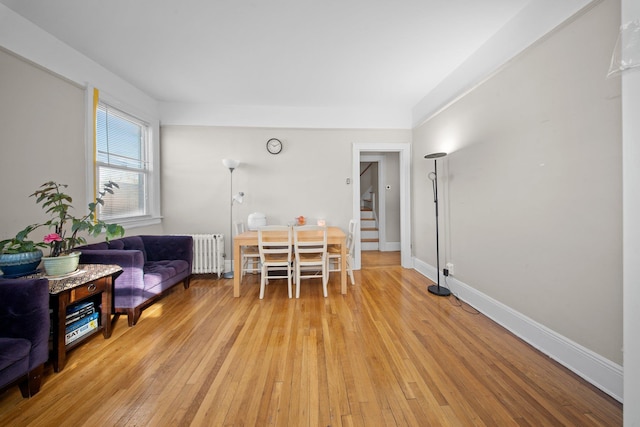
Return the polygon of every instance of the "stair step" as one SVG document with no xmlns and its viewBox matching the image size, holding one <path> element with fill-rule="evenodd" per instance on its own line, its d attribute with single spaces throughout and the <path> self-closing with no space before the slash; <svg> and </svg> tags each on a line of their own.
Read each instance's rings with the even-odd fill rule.
<svg viewBox="0 0 640 427">
<path fill-rule="evenodd" d="M 379 250 L 379 246 L 378 242 L 363 242 L 361 246 L 361 250 L 364 251 L 377 251 Z"/>
<path fill-rule="evenodd" d="M 365 238 L 361 239 L 361 242 L 377 242 L 375 243 L 379 242 L 379 240 L 378 238 Z"/>
<path fill-rule="evenodd" d="M 376 227 L 361 227 L 361 231 L 377 231 L 380 230 Z"/>
</svg>

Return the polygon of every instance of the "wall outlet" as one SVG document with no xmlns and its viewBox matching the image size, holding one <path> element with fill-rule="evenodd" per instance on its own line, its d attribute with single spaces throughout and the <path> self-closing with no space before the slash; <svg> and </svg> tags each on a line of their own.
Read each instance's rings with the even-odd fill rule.
<svg viewBox="0 0 640 427">
<path fill-rule="evenodd" d="M 454 273 L 454 264 L 452 263 L 446 263 L 445 267 L 448 271 L 448 275 L 453 275 Z"/>
</svg>

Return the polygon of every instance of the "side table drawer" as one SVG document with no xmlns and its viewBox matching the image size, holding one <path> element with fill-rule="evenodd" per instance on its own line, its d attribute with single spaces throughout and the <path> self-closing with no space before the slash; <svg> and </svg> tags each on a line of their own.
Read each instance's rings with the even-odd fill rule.
<svg viewBox="0 0 640 427">
<path fill-rule="evenodd" d="M 107 278 L 100 278 L 72 289 L 70 295 L 70 302 L 74 302 L 78 300 L 83 299 L 90 296 L 104 291 L 107 287 Z"/>
</svg>

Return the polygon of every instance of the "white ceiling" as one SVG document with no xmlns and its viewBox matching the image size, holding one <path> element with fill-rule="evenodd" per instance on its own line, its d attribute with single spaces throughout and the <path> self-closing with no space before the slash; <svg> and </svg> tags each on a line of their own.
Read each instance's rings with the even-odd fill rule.
<svg viewBox="0 0 640 427">
<path fill-rule="evenodd" d="M 529 4 L 540 0 L 199 0 L 0 0 L 6 6 L 65 43 L 137 87 L 162 103 L 328 108 L 392 108 L 410 111 L 413 107 Z"/>
</svg>

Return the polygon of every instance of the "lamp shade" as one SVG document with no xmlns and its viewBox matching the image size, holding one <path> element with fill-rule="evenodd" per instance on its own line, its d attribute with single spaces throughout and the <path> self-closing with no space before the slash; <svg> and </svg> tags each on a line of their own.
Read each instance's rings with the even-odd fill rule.
<svg viewBox="0 0 640 427">
<path fill-rule="evenodd" d="M 239 192 L 233 196 L 233 201 L 241 204 L 243 203 L 244 193 L 245 192 Z"/>
<path fill-rule="evenodd" d="M 230 169 L 234 169 L 237 168 L 240 163 L 238 160 L 230 159 L 223 159 L 222 162 L 224 166 Z"/>
</svg>

